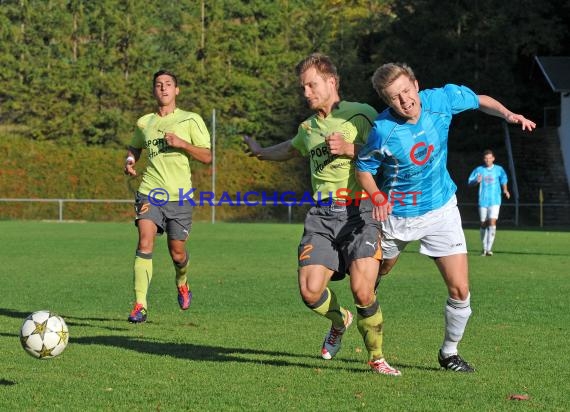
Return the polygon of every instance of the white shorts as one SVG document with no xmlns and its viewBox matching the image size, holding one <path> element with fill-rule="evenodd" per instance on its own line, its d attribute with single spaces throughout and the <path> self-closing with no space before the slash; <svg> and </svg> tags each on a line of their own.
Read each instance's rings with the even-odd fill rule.
<svg viewBox="0 0 570 412">
<path fill-rule="evenodd" d="M 420 244 L 419 252 L 430 257 L 440 257 L 458 254 L 466 254 L 467 250 L 465 237 L 455 195 L 443 206 L 418 217 L 397 217 L 390 214 L 386 221 L 382 223 L 382 244 L 383 258 L 391 259 L 399 255 L 409 242 L 419 240 Z"/>
<path fill-rule="evenodd" d="M 493 206 L 485 207 L 479 207 L 479 211 L 480 221 L 483 222 L 490 219 L 498 219 L 500 207 L 500 205 L 491 205 Z"/>
</svg>

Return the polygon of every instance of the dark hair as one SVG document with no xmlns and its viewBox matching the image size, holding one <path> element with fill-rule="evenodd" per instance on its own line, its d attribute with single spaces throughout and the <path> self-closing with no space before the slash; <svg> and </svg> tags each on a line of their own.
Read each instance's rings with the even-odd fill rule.
<svg viewBox="0 0 570 412">
<path fill-rule="evenodd" d="M 336 87 L 338 91 L 340 83 L 340 78 L 338 74 L 337 70 L 331 59 L 327 55 L 320 53 L 313 53 L 298 63 L 295 69 L 297 76 L 299 76 L 310 68 L 314 67 L 319 74 L 324 78 L 333 77 L 336 81 Z"/>
<path fill-rule="evenodd" d="M 493 156 L 494 156 L 494 154 L 492 150 L 488 149 L 483 152 L 483 156 L 489 155 L 489 154 Z"/>
<path fill-rule="evenodd" d="M 154 87 L 157 77 L 158 77 L 162 75 L 167 75 L 171 77 L 174 81 L 174 85 L 177 86 L 177 79 L 176 75 L 172 72 L 167 70 L 160 70 L 153 74 L 153 87 Z"/>
</svg>

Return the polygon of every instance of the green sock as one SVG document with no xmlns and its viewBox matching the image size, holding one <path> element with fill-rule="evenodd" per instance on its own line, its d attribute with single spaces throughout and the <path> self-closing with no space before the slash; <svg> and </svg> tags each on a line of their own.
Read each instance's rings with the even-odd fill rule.
<svg viewBox="0 0 570 412">
<path fill-rule="evenodd" d="M 147 254 L 137 251 L 136 254 L 134 264 L 134 283 L 135 301 L 142 304 L 147 309 L 147 294 L 152 277 L 153 270 L 152 257 L 152 253 Z"/>
<path fill-rule="evenodd" d="M 329 319 L 332 321 L 333 326 L 338 327 L 344 327 L 344 314 L 346 311 L 345 309 L 341 308 L 337 301 L 336 296 L 333 291 L 328 288 L 326 288 L 321 297 L 314 305 L 306 305 L 316 313 Z"/>
<path fill-rule="evenodd" d="M 383 352 L 382 348 L 383 344 L 383 316 L 377 300 L 369 306 L 357 306 L 357 327 L 363 338 L 365 346 L 369 354 L 369 359 L 371 361 L 383 358 Z"/>
<path fill-rule="evenodd" d="M 179 264 L 180 263 L 173 262 L 174 264 L 175 269 L 176 273 L 176 279 L 175 277 L 177 287 L 183 286 L 183 285 L 188 283 L 187 274 L 189 266 L 189 255 L 187 251 L 185 261 Z M 188 287 L 190 288 L 189 284 Z"/>
</svg>

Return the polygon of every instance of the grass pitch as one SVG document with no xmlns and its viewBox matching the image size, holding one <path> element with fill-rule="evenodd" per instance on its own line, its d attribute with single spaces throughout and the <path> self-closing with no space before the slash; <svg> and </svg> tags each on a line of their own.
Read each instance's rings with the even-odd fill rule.
<svg viewBox="0 0 570 412">
<path fill-rule="evenodd" d="M 568 410 L 570 350 L 568 352 L 570 232 L 508 231 L 499 228 L 493 257 L 479 257 L 478 230 L 466 230 L 469 248 L 473 314 L 459 351 L 478 371 L 473 374 L 458 374 L 439 370 L 436 357 L 443 335 L 443 310 L 447 290 L 431 260 L 418 254 L 416 244 L 411 244 L 390 276 L 382 282 L 379 294 L 385 320 L 384 348 L 387 359 L 404 374 L 398 378 L 379 376 L 367 371 L 365 349 L 355 326 L 344 337 L 342 350 L 332 362 L 319 359 L 320 344 L 330 324 L 308 311 L 298 296 L 296 278 L 296 251 L 302 225 L 195 223 L 189 243 L 194 300 L 189 311 L 183 312 L 178 308 L 172 267 L 163 237 L 157 240 L 154 256 L 154 275 L 149 295 L 149 322 L 138 326 L 125 322 L 132 303 L 132 263 L 137 235 L 132 223 L 0 222 L 0 410 L 5 411 L 222 411 L 274 411 L 363 411 L 367 410 L 438 411 Z M 64 317 L 70 329 L 70 344 L 59 358 L 38 361 L 22 351 L 17 334 L 28 313 L 46 308 Z M 354 310 L 347 280 L 331 283 L 343 304 Z M 529 400 L 509 400 L 510 395 L 527 395 Z"/>
</svg>

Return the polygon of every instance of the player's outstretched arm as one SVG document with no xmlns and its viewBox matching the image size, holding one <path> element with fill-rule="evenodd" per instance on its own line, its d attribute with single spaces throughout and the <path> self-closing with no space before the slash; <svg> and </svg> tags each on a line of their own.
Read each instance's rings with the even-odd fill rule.
<svg viewBox="0 0 570 412">
<path fill-rule="evenodd" d="M 509 110 L 497 100 L 487 95 L 478 95 L 479 100 L 480 110 L 487 114 L 502 118 L 509 123 L 514 124 L 520 124 L 523 130 L 531 131 L 536 128 L 535 122 L 525 118 L 523 115 L 514 113 Z"/>
<path fill-rule="evenodd" d="M 244 142 L 247 146 L 246 151 L 250 157 L 255 157 L 260 160 L 283 161 L 296 157 L 299 153 L 292 144 L 291 139 L 275 145 L 264 148 L 262 148 L 256 140 L 248 135 L 243 137 Z"/>
</svg>

